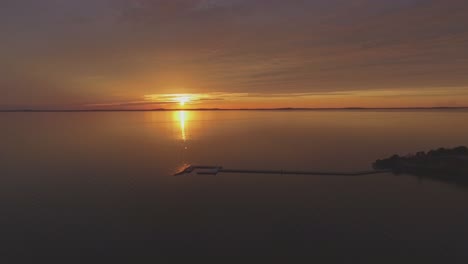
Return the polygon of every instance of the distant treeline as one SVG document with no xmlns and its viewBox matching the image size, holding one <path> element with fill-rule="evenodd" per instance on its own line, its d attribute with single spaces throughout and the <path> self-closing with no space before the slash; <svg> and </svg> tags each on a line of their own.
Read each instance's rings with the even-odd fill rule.
<svg viewBox="0 0 468 264">
<path fill-rule="evenodd" d="M 460 146 L 452 149 L 442 148 L 425 152 L 421 151 L 414 154 L 404 156 L 394 155 L 386 159 L 378 159 L 373 165 L 374 169 L 385 170 L 391 170 L 397 174 L 403 173 L 417 175 L 417 176 L 434 178 L 441 180 L 445 180 L 468 183 L 468 148 L 464 146 Z"/>
</svg>

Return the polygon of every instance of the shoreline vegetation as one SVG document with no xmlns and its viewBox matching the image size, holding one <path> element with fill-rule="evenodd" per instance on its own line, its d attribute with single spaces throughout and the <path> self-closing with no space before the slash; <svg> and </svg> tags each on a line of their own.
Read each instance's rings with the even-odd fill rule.
<svg viewBox="0 0 468 264">
<path fill-rule="evenodd" d="M 0 112 L 141 112 L 164 111 L 319 111 L 352 110 L 468 110 L 468 106 L 463 106 L 461 107 L 399 107 L 377 108 L 355 107 L 331 108 L 295 108 L 291 107 L 277 108 L 172 108 L 174 109 L 166 108 L 144 109 L 6 109 L 0 110 Z"/>
<path fill-rule="evenodd" d="M 418 152 L 415 154 L 411 154 L 404 156 L 394 155 L 388 158 L 376 160 L 373 164 L 373 168 L 377 170 L 389 170 L 396 174 L 408 174 L 420 177 L 421 178 L 426 178 L 458 184 L 468 187 L 468 148 L 464 146 L 460 146 L 451 149 L 441 148 L 435 150 L 431 150 L 427 152 Z"/>
</svg>

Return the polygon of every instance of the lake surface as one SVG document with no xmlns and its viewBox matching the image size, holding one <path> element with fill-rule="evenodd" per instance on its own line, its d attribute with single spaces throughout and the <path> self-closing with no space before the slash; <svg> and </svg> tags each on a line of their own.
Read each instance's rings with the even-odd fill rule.
<svg viewBox="0 0 468 264">
<path fill-rule="evenodd" d="M 219 165 L 237 169 L 276 169 L 342 171 L 367 170 L 375 159 L 435 148 L 468 145 L 468 111 L 246 111 L 47 113 L 0 113 L 0 232 L 2 244 L 0 258 L 5 263 L 65 257 L 89 263 L 113 260 L 174 259 L 186 256 L 309 256 L 311 260 L 323 259 L 350 262 L 373 260 L 379 263 L 393 263 L 397 260 L 456 263 L 465 263 L 468 253 L 468 193 L 465 187 L 403 175 L 384 174 L 355 177 L 323 176 L 220 174 L 216 176 L 171 176 L 183 164 Z"/>
</svg>

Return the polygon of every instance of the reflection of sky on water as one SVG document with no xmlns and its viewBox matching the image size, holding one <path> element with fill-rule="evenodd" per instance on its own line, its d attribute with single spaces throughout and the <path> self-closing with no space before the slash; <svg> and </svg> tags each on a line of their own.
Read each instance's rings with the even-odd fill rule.
<svg viewBox="0 0 468 264">
<path fill-rule="evenodd" d="M 401 155 L 415 151 L 468 144 L 468 111 L 289 111 L 171 112 L 156 112 L 56 113 L 28 113 L 0 114 L 0 123 L 5 124 L 5 129 L 0 130 L 0 138 L 5 139 L 0 150 L 0 210 L 0 231 L 5 242 L 4 250 L 12 253 L 27 251 L 32 254 L 81 253 L 68 251 L 82 248 L 84 243 L 91 243 L 92 251 L 105 245 L 110 256 L 124 247 L 132 255 L 148 255 L 168 252 L 175 255 L 185 252 L 193 253 L 235 255 L 264 244 L 259 250 L 266 254 L 282 250 L 304 254 L 311 252 L 339 252 L 346 256 L 366 252 L 377 259 L 383 254 L 390 256 L 396 252 L 427 258 L 429 262 L 438 257 L 454 256 L 436 262 L 463 263 L 458 257 L 468 258 L 468 254 L 462 245 L 467 245 L 468 200 L 466 190 L 441 182 L 387 174 L 358 177 L 346 177 L 225 174 L 172 177 L 177 168 L 184 163 L 222 166 L 226 168 L 308 170 L 366 170 L 374 160 L 397 153 Z"/>
</svg>

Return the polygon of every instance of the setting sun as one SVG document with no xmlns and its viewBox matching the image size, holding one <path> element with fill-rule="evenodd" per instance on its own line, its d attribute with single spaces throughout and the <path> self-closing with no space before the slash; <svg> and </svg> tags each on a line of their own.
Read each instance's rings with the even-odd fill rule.
<svg viewBox="0 0 468 264">
<path fill-rule="evenodd" d="M 180 106 L 184 106 L 188 104 L 191 105 L 195 105 L 200 104 L 201 101 L 206 100 L 213 100 L 220 97 L 216 97 L 211 94 L 193 94 L 177 93 L 172 94 L 155 94 L 145 95 L 144 98 L 145 102 L 151 102 L 156 104 L 160 104 L 169 108 L 177 108 L 176 105 Z"/>
<path fill-rule="evenodd" d="M 178 103 L 179 102 L 180 105 L 183 106 L 188 102 L 190 101 L 190 98 L 188 96 L 184 96 L 182 97 L 178 97 L 175 99 Z"/>
</svg>

